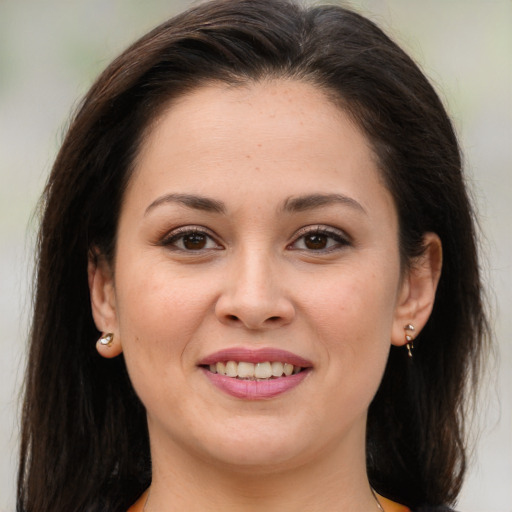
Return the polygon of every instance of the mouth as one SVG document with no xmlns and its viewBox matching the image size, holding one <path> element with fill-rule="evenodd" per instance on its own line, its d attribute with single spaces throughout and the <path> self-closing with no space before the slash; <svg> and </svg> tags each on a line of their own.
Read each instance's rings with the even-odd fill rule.
<svg viewBox="0 0 512 512">
<path fill-rule="evenodd" d="M 204 365 L 203 367 L 212 373 L 241 380 L 256 381 L 263 381 L 286 377 L 302 372 L 306 369 L 301 366 L 297 366 L 290 363 L 277 361 L 267 361 L 254 363 L 250 362 L 228 360 L 230 361 L 220 361 L 214 364 Z"/>
<path fill-rule="evenodd" d="M 287 351 L 265 348 L 256 350 L 241 348 L 235 348 L 220 351 L 205 358 L 198 365 L 212 384 L 224 392 L 234 397 L 249 400 L 257 400 L 273 398 L 298 386 L 311 371 L 313 365 L 305 359 Z"/>
</svg>

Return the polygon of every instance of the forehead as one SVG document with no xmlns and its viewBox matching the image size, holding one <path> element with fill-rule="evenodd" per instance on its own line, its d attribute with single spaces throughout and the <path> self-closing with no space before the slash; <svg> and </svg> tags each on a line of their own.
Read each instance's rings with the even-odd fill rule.
<svg viewBox="0 0 512 512">
<path fill-rule="evenodd" d="M 299 195 L 313 188 L 329 191 L 339 186 L 341 178 L 345 189 L 355 188 L 356 183 L 376 189 L 382 186 L 374 155 L 367 139 L 347 114 L 319 88 L 304 82 L 288 80 L 275 80 L 238 86 L 213 84 L 199 88 L 172 101 L 148 131 L 138 156 L 131 182 L 144 185 L 150 195 L 158 195 L 166 187 L 168 192 L 207 194 L 213 187 L 221 195 L 236 186 L 241 191 L 248 186 L 251 193 L 266 187 L 283 192 L 288 196 Z"/>
<path fill-rule="evenodd" d="M 262 143 L 269 135 L 275 140 L 295 138 L 299 141 L 305 141 L 319 135 L 324 138 L 326 133 L 320 133 L 338 118 L 345 118 L 345 114 L 323 90 L 306 82 L 281 79 L 260 81 L 239 85 L 233 85 L 217 82 L 195 88 L 190 92 L 173 99 L 156 119 L 148 129 L 142 149 L 142 153 L 161 141 L 159 136 L 171 126 L 178 128 L 173 134 L 173 138 L 178 141 L 185 136 L 187 144 L 200 143 L 206 149 L 208 141 L 213 145 L 227 134 L 236 143 L 248 146 L 252 143 Z M 237 133 L 230 132 L 234 125 Z"/>
</svg>

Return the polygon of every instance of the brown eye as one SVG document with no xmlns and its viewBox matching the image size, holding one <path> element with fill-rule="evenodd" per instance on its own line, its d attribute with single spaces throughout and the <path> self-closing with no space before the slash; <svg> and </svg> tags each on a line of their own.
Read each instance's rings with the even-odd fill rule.
<svg viewBox="0 0 512 512">
<path fill-rule="evenodd" d="M 204 249 L 207 243 L 207 236 L 201 233 L 191 233 L 183 236 L 183 245 L 185 249 L 190 250 L 199 250 Z"/>
<path fill-rule="evenodd" d="M 320 254 L 328 253 L 343 249 L 351 244 L 350 240 L 342 231 L 335 228 L 320 226 L 313 227 L 309 226 L 299 231 L 297 237 L 293 243 L 288 246 L 289 249 L 296 250 L 307 251 Z"/>
<path fill-rule="evenodd" d="M 184 252 L 197 252 L 223 248 L 220 246 L 210 234 L 204 231 L 192 227 L 190 228 L 181 228 L 162 240 L 161 245 L 165 246 L 172 250 L 176 250 Z"/>
<path fill-rule="evenodd" d="M 326 248 L 328 242 L 328 238 L 325 234 L 317 233 L 312 233 L 304 237 L 304 243 L 307 248 L 311 250 L 321 250 Z"/>
</svg>

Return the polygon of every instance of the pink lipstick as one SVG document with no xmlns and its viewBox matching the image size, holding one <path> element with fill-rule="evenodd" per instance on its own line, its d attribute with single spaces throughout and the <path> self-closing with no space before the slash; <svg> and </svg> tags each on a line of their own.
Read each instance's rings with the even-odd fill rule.
<svg viewBox="0 0 512 512">
<path fill-rule="evenodd" d="M 218 388 L 224 392 L 234 397 L 248 400 L 255 400 L 270 399 L 294 388 L 302 382 L 310 372 L 312 368 L 311 362 L 290 352 L 271 348 L 251 349 L 235 347 L 213 353 L 200 361 L 199 365 L 207 378 Z"/>
<path fill-rule="evenodd" d="M 214 364 L 218 362 L 235 361 L 243 361 L 255 363 L 266 361 L 278 361 L 305 368 L 309 368 L 313 366 L 311 362 L 293 353 L 283 350 L 271 348 L 249 349 L 238 347 L 221 350 L 210 355 L 201 360 L 198 364 L 201 366 Z"/>
</svg>

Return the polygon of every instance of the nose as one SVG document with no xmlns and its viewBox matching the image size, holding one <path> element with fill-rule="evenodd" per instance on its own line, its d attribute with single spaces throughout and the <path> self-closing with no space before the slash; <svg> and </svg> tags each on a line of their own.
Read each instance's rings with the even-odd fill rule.
<svg viewBox="0 0 512 512">
<path fill-rule="evenodd" d="M 254 330 L 274 329 L 289 324 L 295 316 L 295 308 L 289 296 L 285 291 L 282 276 L 278 276 L 279 270 L 269 255 L 252 253 L 252 254 L 241 255 L 229 265 L 227 278 L 223 284 L 223 289 L 215 305 L 215 313 L 220 322 L 224 324 Z"/>
</svg>

